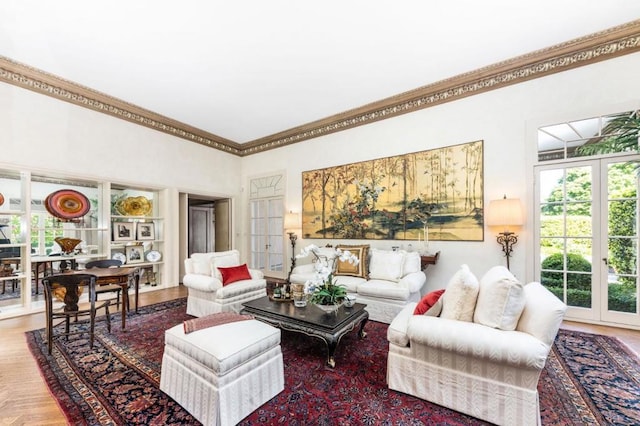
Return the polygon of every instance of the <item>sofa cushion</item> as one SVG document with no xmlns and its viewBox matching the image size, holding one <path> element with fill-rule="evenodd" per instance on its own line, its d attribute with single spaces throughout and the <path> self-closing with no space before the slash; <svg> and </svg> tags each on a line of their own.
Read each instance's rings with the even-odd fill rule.
<svg viewBox="0 0 640 426">
<path fill-rule="evenodd" d="M 420 352 L 419 348 L 414 348 L 414 344 L 455 352 L 460 355 L 465 355 L 479 359 L 488 359 L 495 363 L 501 363 L 513 366 L 540 370 L 544 367 L 549 347 L 535 337 L 527 333 L 515 331 L 506 331 L 488 327 L 480 324 L 453 320 L 423 315 L 412 315 L 408 322 L 407 331 L 411 347 Z"/>
<path fill-rule="evenodd" d="M 372 279 L 388 280 L 389 281 L 398 282 L 403 275 L 403 268 L 405 260 L 406 252 L 400 251 L 395 251 L 381 250 L 373 248 L 371 251 L 371 255 L 369 267 L 369 278 Z"/>
<path fill-rule="evenodd" d="M 342 275 L 355 276 L 364 278 L 368 278 L 368 257 L 369 245 L 339 245 L 335 247 L 345 251 L 347 250 L 358 258 L 359 262 L 356 264 L 349 263 L 348 261 L 338 261 L 337 267 L 334 275 L 338 276 Z"/>
<path fill-rule="evenodd" d="M 503 266 L 496 266 L 487 271 L 480 281 L 478 297 L 473 318 L 474 322 L 503 330 L 515 330 L 519 319 L 525 305 L 525 296 L 523 286 L 509 270 Z"/>
<path fill-rule="evenodd" d="M 223 279 L 222 280 L 223 286 L 230 284 L 237 281 L 243 280 L 252 279 L 251 275 L 246 264 L 246 263 L 238 266 L 224 267 L 218 267 Z"/>
<path fill-rule="evenodd" d="M 345 286 L 348 292 L 354 293 L 358 291 L 358 286 L 366 282 L 366 278 L 351 276 L 340 276 L 338 277 L 334 277 L 334 283 Z"/>
<path fill-rule="evenodd" d="M 414 311 L 414 315 L 421 315 L 426 313 L 429 309 L 435 305 L 445 291 L 443 288 L 439 290 L 433 291 L 423 296 L 419 303 L 417 305 Z"/>
<path fill-rule="evenodd" d="M 410 292 L 408 288 L 399 286 L 389 281 L 383 280 L 369 280 L 358 285 L 357 292 L 359 296 L 366 296 L 378 298 L 405 301 L 409 300 Z"/>
<path fill-rule="evenodd" d="M 443 305 L 441 315 L 442 318 L 472 322 L 475 307 L 479 290 L 479 284 L 477 279 L 465 263 L 454 275 L 450 280 L 443 296 Z"/>
</svg>

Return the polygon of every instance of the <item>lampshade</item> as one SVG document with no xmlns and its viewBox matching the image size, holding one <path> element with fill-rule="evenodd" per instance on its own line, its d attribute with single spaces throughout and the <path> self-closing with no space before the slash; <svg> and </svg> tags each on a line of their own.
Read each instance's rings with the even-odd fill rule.
<svg viewBox="0 0 640 426">
<path fill-rule="evenodd" d="M 490 201 L 487 214 L 487 224 L 490 226 L 504 226 L 505 228 L 509 226 L 519 226 L 523 225 L 523 211 L 520 199 L 514 198 L 509 199 L 505 197 L 502 199 Z"/>
<path fill-rule="evenodd" d="M 287 232 L 300 228 L 299 222 L 300 222 L 299 214 L 297 213 L 290 212 L 285 214 L 284 221 L 284 227 Z"/>
</svg>

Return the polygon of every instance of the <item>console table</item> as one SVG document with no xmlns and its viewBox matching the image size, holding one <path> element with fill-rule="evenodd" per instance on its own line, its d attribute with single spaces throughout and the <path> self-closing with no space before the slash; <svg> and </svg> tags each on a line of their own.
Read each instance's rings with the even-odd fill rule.
<svg viewBox="0 0 640 426">
<path fill-rule="evenodd" d="M 437 264 L 439 258 L 440 252 L 441 251 L 437 251 L 436 253 L 424 255 L 421 255 L 421 266 L 424 271 L 429 265 L 433 265 Z"/>
</svg>

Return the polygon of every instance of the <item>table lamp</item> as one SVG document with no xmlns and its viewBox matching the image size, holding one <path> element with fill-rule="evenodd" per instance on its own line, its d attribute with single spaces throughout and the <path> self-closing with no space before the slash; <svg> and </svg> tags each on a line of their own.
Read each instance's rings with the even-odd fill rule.
<svg viewBox="0 0 640 426">
<path fill-rule="evenodd" d="M 509 262 L 513 249 L 513 245 L 517 244 L 517 235 L 508 229 L 511 227 L 522 226 L 524 221 L 523 216 L 523 211 L 520 199 L 516 198 L 506 198 L 506 194 L 503 199 L 495 200 L 490 201 L 487 214 L 487 226 L 501 226 L 505 229 L 497 235 L 497 242 L 501 245 L 507 261 L 507 268 L 510 268 Z"/>
</svg>

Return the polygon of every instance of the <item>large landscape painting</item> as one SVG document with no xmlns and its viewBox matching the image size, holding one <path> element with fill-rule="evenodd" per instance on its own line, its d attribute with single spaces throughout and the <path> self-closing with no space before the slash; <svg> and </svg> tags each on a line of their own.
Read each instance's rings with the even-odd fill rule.
<svg viewBox="0 0 640 426">
<path fill-rule="evenodd" d="M 452 240 L 483 241 L 483 140 L 458 145 L 310 171 L 302 172 L 303 198 L 303 237 L 310 238 L 413 240 L 430 240 Z"/>
</svg>

